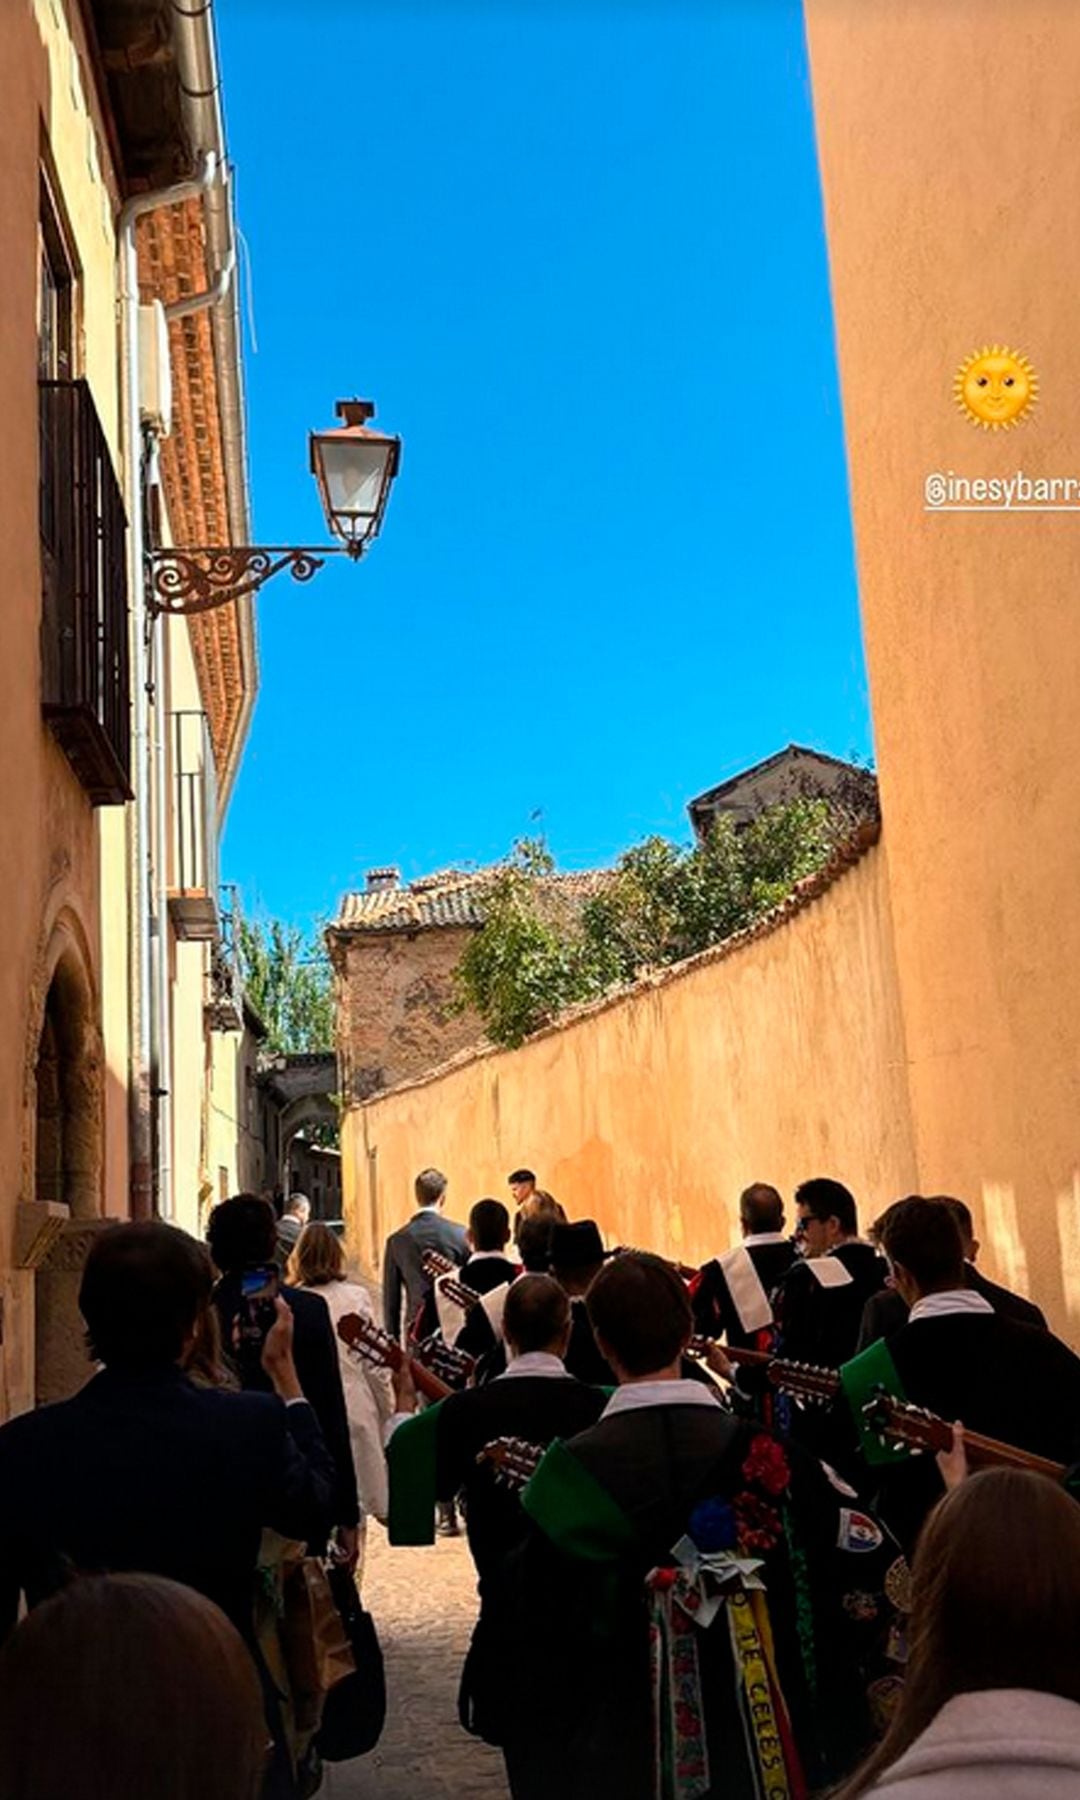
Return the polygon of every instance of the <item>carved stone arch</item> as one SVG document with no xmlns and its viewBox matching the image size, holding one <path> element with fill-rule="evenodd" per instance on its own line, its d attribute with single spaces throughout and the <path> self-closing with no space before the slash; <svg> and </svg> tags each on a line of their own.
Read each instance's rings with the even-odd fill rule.
<svg viewBox="0 0 1080 1800">
<path fill-rule="evenodd" d="M 39 957 L 32 989 L 26 1061 L 24 1163 L 24 1199 L 66 1204 L 73 1219 L 88 1220 L 100 1216 L 104 1137 L 104 1052 L 98 1012 L 98 993 L 87 934 L 77 913 L 67 904 L 59 906 Z"/>
</svg>

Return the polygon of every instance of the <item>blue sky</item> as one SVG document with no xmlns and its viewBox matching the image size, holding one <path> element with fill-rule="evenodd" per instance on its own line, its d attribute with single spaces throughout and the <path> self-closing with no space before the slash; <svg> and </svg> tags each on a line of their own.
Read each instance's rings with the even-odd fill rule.
<svg viewBox="0 0 1080 1800">
<path fill-rule="evenodd" d="M 257 346 L 246 359 L 255 537 L 270 542 L 319 542 L 325 529 L 306 461 L 306 431 L 332 422 L 335 399 L 355 393 L 376 400 L 379 425 L 403 435 L 403 462 L 381 537 L 358 568 L 335 560 L 304 589 L 281 577 L 260 598 L 261 693 L 229 816 L 223 868 L 248 903 L 308 927 L 372 866 L 396 862 L 407 876 L 499 858 L 517 836 L 542 830 L 562 867 L 598 865 L 652 831 L 685 839 L 687 798 L 793 739 L 843 755 L 871 750 L 821 213 L 800 8 L 795 0 L 524 0 L 218 0 L 221 54 L 240 223 L 250 251 Z"/>
</svg>

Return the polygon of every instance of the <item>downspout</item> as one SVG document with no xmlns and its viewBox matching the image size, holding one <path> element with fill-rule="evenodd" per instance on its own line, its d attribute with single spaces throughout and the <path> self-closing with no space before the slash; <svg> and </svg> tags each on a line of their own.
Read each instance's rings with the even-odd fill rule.
<svg viewBox="0 0 1080 1800">
<path fill-rule="evenodd" d="M 136 222 L 143 214 L 201 195 L 213 180 L 218 159 L 207 153 L 194 178 L 167 188 L 131 197 L 121 209 L 118 224 L 122 375 L 121 402 L 124 455 L 124 488 L 129 514 L 128 573 L 131 610 L 133 693 L 133 770 L 134 804 L 128 811 L 130 918 L 129 943 L 129 1000 L 130 1212 L 134 1218 L 150 1217 L 160 1203 L 154 1178 L 155 1149 L 160 1147 L 161 1049 L 164 1021 L 155 1002 L 155 970 L 163 956 L 165 920 L 151 898 L 151 795 L 148 610 L 146 603 L 144 559 L 143 475 L 144 471 L 138 343 L 139 294 L 136 239 Z"/>
</svg>

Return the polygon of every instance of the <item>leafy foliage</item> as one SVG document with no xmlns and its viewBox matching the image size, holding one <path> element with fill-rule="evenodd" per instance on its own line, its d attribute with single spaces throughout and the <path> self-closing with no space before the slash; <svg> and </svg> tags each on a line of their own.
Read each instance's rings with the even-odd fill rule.
<svg viewBox="0 0 1080 1800">
<path fill-rule="evenodd" d="M 266 1048 L 276 1054 L 329 1051 L 334 1044 L 332 974 L 328 955 L 318 938 L 307 939 L 299 928 L 285 925 L 280 920 L 254 921 L 240 919 L 238 937 L 241 971 L 246 993 L 267 1028 Z"/>
<path fill-rule="evenodd" d="M 521 840 L 484 889 L 485 925 L 471 939 L 455 972 L 461 1004 L 477 1010 L 492 1041 L 512 1048 L 571 1005 L 597 997 L 651 968 L 666 966 L 723 941 L 778 905 L 799 881 L 824 865 L 855 822 L 850 812 L 818 798 L 800 797 L 764 809 L 741 827 L 721 814 L 703 844 L 687 847 L 653 836 L 623 854 L 604 887 L 582 905 L 560 893 L 551 857 L 540 840 Z"/>
</svg>

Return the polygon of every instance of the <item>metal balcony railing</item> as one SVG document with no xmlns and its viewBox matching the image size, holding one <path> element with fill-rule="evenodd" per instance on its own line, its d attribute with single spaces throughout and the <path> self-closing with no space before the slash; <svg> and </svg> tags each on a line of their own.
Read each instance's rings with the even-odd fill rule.
<svg viewBox="0 0 1080 1800">
<path fill-rule="evenodd" d="M 40 465 L 40 527 L 43 589 L 41 635 L 42 711 L 93 804 L 117 804 L 132 798 L 128 601 L 125 553 L 126 517 L 107 443 L 86 381 L 39 381 Z"/>
</svg>

